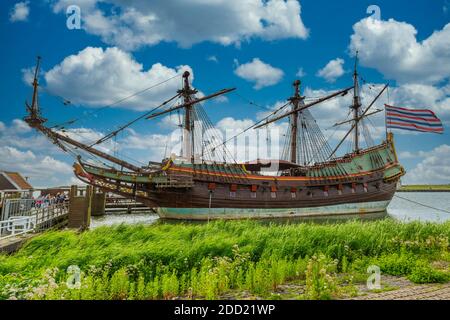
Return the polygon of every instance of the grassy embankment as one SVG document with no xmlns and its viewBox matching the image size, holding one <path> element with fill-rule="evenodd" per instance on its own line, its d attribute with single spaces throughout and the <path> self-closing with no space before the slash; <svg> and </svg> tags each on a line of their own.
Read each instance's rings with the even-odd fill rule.
<svg viewBox="0 0 450 320">
<path fill-rule="evenodd" d="M 198 224 L 121 225 L 113 227 L 103 227 L 79 234 L 72 231 L 52 231 L 34 238 L 13 256 L 0 255 L 0 299 L 16 298 L 37 299 L 171 299 L 176 297 L 199 299 L 213 299 L 223 297 L 244 297 L 316 299 L 330 299 L 354 294 L 357 282 L 364 283 L 368 276 L 366 272 L 368 266 L 374 264 L 379 265 L 383 274 L 402 275 L 417 283 L 450 281 L 449 263 L 450 259 L 449 239 L 450 235 L 450 222 L 440 224 L 415 222 L 403 223 L 387 219 L 373 222 L 350 222 L 338 224 L 320 225 L 315 224 L 265 225 L 253 221 L 217 222 Z M 67 268 L 71 265 L 78 265 L 82 271 L 80 290 L 67 287 Z M 284 283 L 303 285 L 304 291 L 291 296 L 279 295 L 276 290 Z"/>
<path fill-rule="evenodd" d="M 435 192 L 439 191 L 446 192 L 450 192 L 450 184 L 446 185 L 402 185 L 399 191 L 412 192 L 431 191 L 435 191 Z"/>
</svg>

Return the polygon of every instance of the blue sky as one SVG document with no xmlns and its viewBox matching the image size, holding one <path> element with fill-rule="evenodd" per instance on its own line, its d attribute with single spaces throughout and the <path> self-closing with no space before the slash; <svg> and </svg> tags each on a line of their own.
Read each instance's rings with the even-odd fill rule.
<svg viewBox="0 0 450 320">
<path fill-rule="evenodd" d="M 237 87 L 237 93 L 228 94 L 227 99 L 204 104 L 211 121 L 221 127 L 243 128 L 255 121 L 262 109 L 245 101 L 250 100 L 265 108 L 271 108 L 286 99 L 292 92 L 292 83 L 301 68 L 302 89 L 307 96 L 317 96 L 351 85 L 351 72 L 354 47 L 360 50 L 360 73 L 363 78 L 378 87 L 389 80 L 389 102 L 404 107 L 433 109 L 444 122 L 445 134 L 415 134 L 395 131 L 398 154 L 408 173 L 404 182 L 450 183 L 450 148 L 448 126 L 450 119 L 450 18 L 450 1 L 381 1 L 345 0 L 337 2 L 327 1 L 254 1 L 247 6 L 239 1 L 213 1 L 207 5 L 194 1 L 139 1 L 54 0 L 50 1 L 1 1 L 0 6 L 0 40 L 3 45 L 0 55 L 2 61 L 0 123 L 1 152 L 0 169 L 21 171 L 37 186 L 72 183 L 71 159 L 20 122 L 24 115 L 24 101 L 31 98 L 31 87 L 25 82 L 37 55 L 42 56 L 40 105 L 51 124 L 86 115 L 70 128 L 91 140 L 132 119 L 170 96 L 179 85 L 179 81 L 146 94 L 137 99 L 91 114 L 101 107 L 189 68 L 194 74 L 193 85 L 205 94 L 227 87 Z M 142 121 L 118 137 L 117 153 L 142 161 L 162 158 L 165 144 L 160 142 L 173 130 L 168 119 L 155 121 Z M 325 136 L 330 136 L 332 123 L 346 118 L 348 102 L 342 100 L 312 110 L 324 130 Z M 81 7 L 81 29 L 69 30 L 66 25 L 66 8 L 73 4 Z M 383 119 L 381 115 L 373 121 L 376 141 L 383 138 Z M 379 6 L 381 21 L 366 12 L 370 4 Z M 374 90 L 364 89 L 368 99 L 374 95 Z M 72 104 L 64 107 L 61 97 L 71 100 Z M 102 147 L 113 153 L 109 144 Z"/>
</svg>

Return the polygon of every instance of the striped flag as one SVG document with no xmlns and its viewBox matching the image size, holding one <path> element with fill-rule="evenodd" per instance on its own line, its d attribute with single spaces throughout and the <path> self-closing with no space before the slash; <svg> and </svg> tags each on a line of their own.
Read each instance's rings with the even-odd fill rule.
<svg viewBox="0 0 450 320">
<path fill-rule="evenodd" d="M 386 112 L 386 124 L 387 128 L 408 130 L 415 131 L 426 132 L 439 133 L 443 133 L 443 127 L 441 121 L 437 117 L 433 111 L 425 109 L 409 109 L 398 107 L 396 107 L 385 104 Z"/>
</svg>

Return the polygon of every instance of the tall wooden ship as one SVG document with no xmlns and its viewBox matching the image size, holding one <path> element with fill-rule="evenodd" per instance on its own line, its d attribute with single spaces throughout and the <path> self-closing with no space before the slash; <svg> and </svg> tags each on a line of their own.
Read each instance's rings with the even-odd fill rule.
<svg viewBox="0 0 450 320">
<path fill-rule="evenodd" d="M 361 104 L 358 72 L 355 64 L 352 86 L 307 103 L 307 98 L 300 95 L 300 80 L 293 83 L 294 93 L 285 104 L 254 125 L 255 129 L 269 126 L 271 123 L 288 118 L 289 122 L 284 148 L 280 159 L 239 162 L 211 155 L 221 150 L 226 153 L 225 144 L 211 145 L 205 150 L 205 128 L 199 130 L 196 126 L 197 121 L 209 121 L 200 103 L 235 89 L 225 89 L 204 97 L 196 97 L 198 91 L 191 86 L 188 71 L 183 74 L 183 84 L 174 97 L 164 102 L 158 107 L 161 111 L 154 110 L 123 126 L 90 145 L 73 139 L 59 129 L 46 126 L 46 119 L 42 117 L 38 102 L 38 60 L 33 85 L 34 89 L 31 105 L 26 105 L 28 114 L 24 119 L 31 127 L 41 132 L 64 151 L 81 150 L 104 160 L 104 165 L 94 164 L 79 156 L 74 165 L 74 173 L 80 180 L 103 190 L 138 200 L 156 209 L 160 217 L 171 219 L 196 219 L 200 220 L 221 219 L 295 217 L 322 215 L 360 214 L 384 211 L 393 197 L 398 180 L 405 172 L 396 155 L 392 133 L 386 133 L 386 139 L 379 144 L 362 148 L 360 140 L 363 119 L 379 111 L 368 112 L 386 88 L 387 84 L 365 108 Z M 141 118 L 151 119 L 174 111 L 183 112 L 183 134 L 181 155 L 168 157 L 159 162 L 150 162 L 145 166 L 138 166 L 99 150 L 97 146 Z M 349 93 L 353 93 L 351 109 L 352 118 L 341 123 L 351 123 L 351 128 L 336 147 L 332 150 L 308 108 L 330 99 L 338 98 Z M 334 154 L 349 136 L 353 137 L 351 152 L 339 157 Z M 272 166 L 277 168 L 276 174 L 267 174 L 265 169 Z M 167 109 L 167 102 L 177 100 L 181 102 Z"/>
</svg>

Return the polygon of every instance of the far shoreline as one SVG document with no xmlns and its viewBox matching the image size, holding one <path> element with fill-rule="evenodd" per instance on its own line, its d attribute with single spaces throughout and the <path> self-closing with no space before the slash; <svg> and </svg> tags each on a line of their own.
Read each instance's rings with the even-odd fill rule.
<svg viewBox="0 0 450 320">
<path fill-rule="evenodd" d="M 446 185 L 404 185 L 397 189 L 397 192 L 450 192 L 450 184 Z"/>
</svg>

